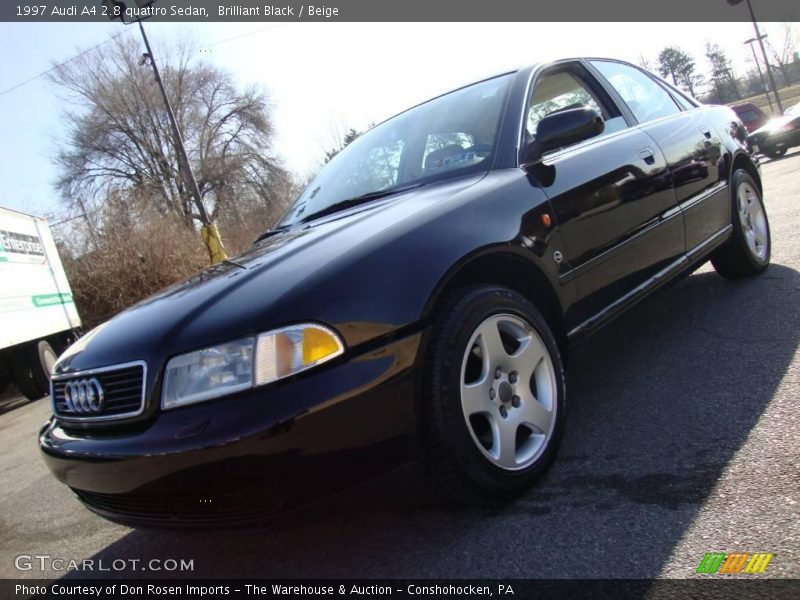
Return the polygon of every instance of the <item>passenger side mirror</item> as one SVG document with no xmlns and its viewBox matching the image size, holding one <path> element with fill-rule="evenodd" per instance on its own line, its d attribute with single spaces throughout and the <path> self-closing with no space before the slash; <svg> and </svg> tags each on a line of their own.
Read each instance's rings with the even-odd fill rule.
<svg viewBox="0 0 800 600">
<path fill-rule="evenodd" d="M 542 156 L 545 152 L 573 144 L 598 135 L 603 132 L 605 126 L 602 116 L 594 109 L 583 107 L 556 112 L 548 115 L 538 122 L 535 139 L 526 146 L 523 167 L 530 167 L 540 162 Z"/>
</svg>

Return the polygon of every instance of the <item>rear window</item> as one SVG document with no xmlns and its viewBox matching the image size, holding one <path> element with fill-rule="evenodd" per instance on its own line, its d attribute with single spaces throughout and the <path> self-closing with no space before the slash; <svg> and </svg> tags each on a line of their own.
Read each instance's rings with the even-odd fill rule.
<svg viewBox="0 0 800 600">
<path fill-rule="evenodd" d="M 760 116 L 757 112 L 751 109 L 748 109 L 737 113 L 743 122 L 748 123 L 758 120 Z"/>
</svg>

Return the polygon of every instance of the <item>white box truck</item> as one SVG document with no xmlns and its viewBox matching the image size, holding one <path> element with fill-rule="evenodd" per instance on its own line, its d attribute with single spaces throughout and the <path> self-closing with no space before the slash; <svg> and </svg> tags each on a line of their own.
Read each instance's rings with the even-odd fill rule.
<svg viewBox="0 0 800 600">
<path fill-rule="evenodd" d="M 48 395 L 50 374 L 57 357 L 80 333 L 81 321 L 74 303 L 70 287 L 47 222 L 43 219 L 0 207 L 0 392 L 13 382 L 25 396 L 32 400 Z"/>
</svg>

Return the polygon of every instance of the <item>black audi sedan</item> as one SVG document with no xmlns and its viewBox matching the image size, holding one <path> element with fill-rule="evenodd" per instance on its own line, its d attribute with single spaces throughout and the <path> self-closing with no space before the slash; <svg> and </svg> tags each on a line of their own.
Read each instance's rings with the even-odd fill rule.
<svg viewBox="0 0 800 600">
<path fill-rule="evenodd" d="M 704 105 L 634 65 L 607 59 L 569 59 L 504 73 L 432 99 L 385 121 L 357 139 L 326 165 L 273 228 L 264 233 L 248 251 L 136 305 L 86 335 L 60 357 L 52 378 L 53 416 L 40 432 L 40 446 L 49 468 L 91 511 L 134 527 L 232 527 L 258 522 L 412 463 L 424 465 L 432 490 L 455 502 L 500 501 L 524 492 L 553 460 L 565 425 L 565 365 L 572 346 L 665 284 L 710 260 L 722 277 L 739 278 L 764 272 L 770 260 L 770 236 L 759 170 L 738 117 L 730 108 Z"/>
</svg>

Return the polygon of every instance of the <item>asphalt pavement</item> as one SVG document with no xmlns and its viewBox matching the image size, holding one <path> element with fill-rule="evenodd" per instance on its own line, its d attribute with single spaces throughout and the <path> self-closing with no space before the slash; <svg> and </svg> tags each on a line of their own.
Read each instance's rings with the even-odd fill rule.
<svg viewBox="0 0 800 600">
<path fill-rule="evenodd" d="M 196 577 L 405 578 L 443 577 L 500 578 L 692 577 L 706 551 L 775 553 L 762 577 L 800 577 L 800 361 L 800 150 L 779 159 L 762 163 L 766 202 L 773 234 L 772 266 L 759 278 L 738 282 L 724 281 L 708 266 L 651 298 L 575 350 L 568 375 L 569 413 L 565 438 L 556 462 L 541 483 L 517 501 L 501 508 L 448 510 L 404 502 L 335 514 L 254 534 L 177 534 L 132 530 L 106 522 L 87 511 L 48 473 L 38 453 L 35 434 L 50 412 L 48 400 L 29 403 L 7 395 L 0 402 L 0 578 L 68 575 L 65 571 L 16 570 L 15 556 L 36 554 L 75 560 L 156 559 L 192 560 Z M 125 570 L 103 575 L 159 576 L 168 574 Z"/>
</svg>

